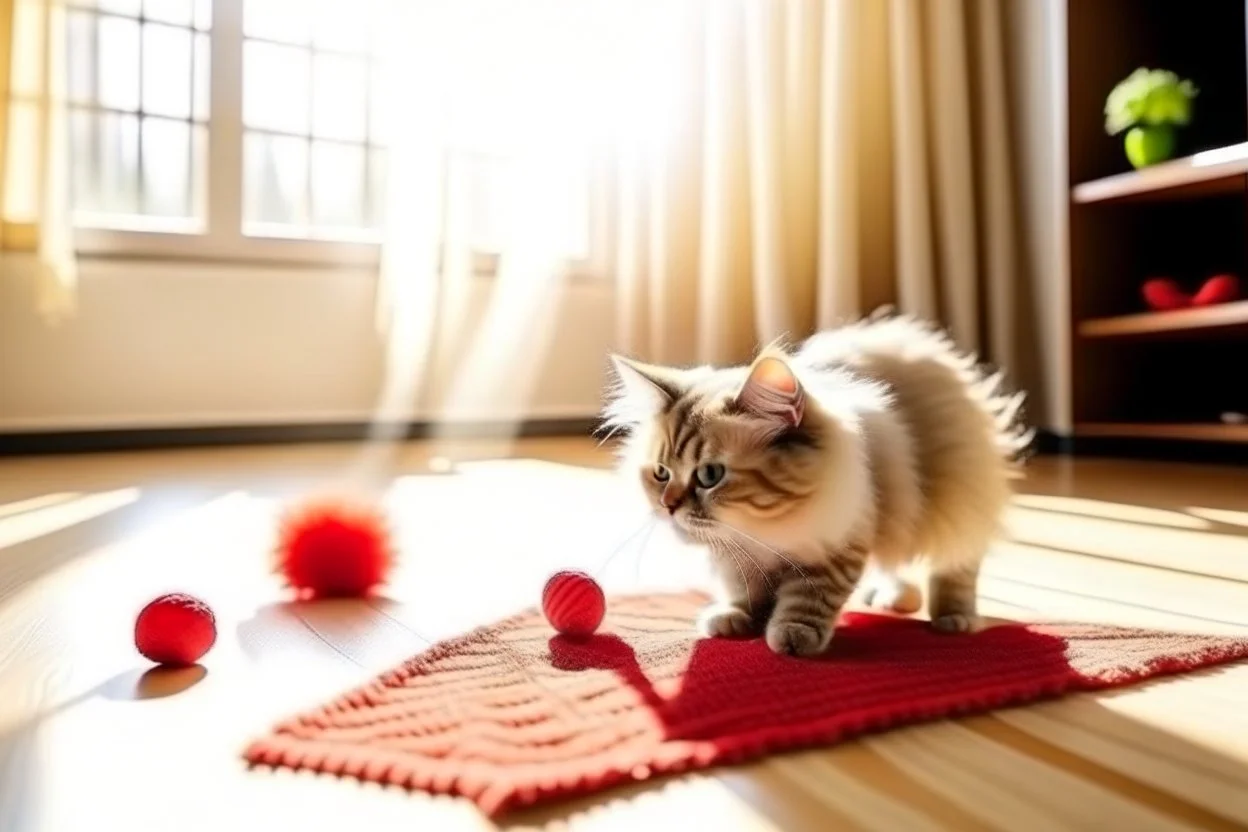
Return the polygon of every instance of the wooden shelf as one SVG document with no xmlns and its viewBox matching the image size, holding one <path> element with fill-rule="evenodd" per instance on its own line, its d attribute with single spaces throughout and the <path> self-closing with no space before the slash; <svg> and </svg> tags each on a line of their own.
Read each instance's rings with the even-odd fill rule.
<svg viewBox="0 0 1248 832">
<path fill-rule="evenodd" d="M 1084 423 L 1075 425 L 1075 436 L 1082 437 L 1146 438 L 1203 441 L 1248 443 L 1248 424 L 1200 423 Z"/>
<path fill-rule="evenodd" d="M 1130 172 L 1081 183 L 1072 189 L 1073 202 L 1083 204 L 1128 200 L 1154 200 L 1203 197 L 1243 193 L 1248 182 L 1248 141 L 1211 150 Z"/>
<path fill-rule="evenodd" d="M 1092 338 L 1113 337 L 1204 330 L 1223 330 L 1229 328 L 1242 327 L 1248 333 L 1248 299 L 1216 305 L 1163 312 L 1151 312 L 1085 320 L 1080 322 L 1076 328 L 1080 336 Z"/>
</svg>

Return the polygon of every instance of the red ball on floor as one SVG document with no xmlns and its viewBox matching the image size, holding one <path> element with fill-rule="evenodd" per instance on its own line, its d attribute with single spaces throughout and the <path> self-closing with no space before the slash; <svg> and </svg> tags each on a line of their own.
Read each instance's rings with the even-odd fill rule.
<svg viewBox="0 0 1248 832">
<path fill-rule="evenodd" d="M 215 618 L 210 608 L 201 600 L 183 593 L 171 593 L 157 598 L 144 607 L 137 617 L 135 628 L 135 643 L 139 652 L 148 659 L 159 664 L 181 666 L 194 664 L 208 652 L 215 642 L 216 636 Z"/>
<path fill-rule="evenodd" d="M 393 559 L 388 523 L 381 509 L 368 503 L 332 498 L 322 498 L 303 502 L 288 510 L 281 520 L 276 556 L 278 570 L 295 590 L 305 597 L 345 597 L 365 595 L 387 580 Z"/>
<path fill-rule="evenodd" d="M 586 637 L 594 633 L 602 621 L 605 614 L 605 598 L 602 589 L 592 577 L 580 571 L 562 571 L 556 573 L 547 581 L 542 594 L 542 610 L 549 623 L 561 634 L 573 637 Z"/>
</svg>

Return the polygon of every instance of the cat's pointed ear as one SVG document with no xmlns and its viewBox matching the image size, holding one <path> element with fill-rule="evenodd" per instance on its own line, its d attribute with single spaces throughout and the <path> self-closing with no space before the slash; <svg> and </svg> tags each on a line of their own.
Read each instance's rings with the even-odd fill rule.
<svg viewBox="0 0 1248 832">
<path fill-rule="evenodd" d="M 799 380 L 787 362 L 774 356 L 765 356 L 756 361 L 736 398 L 737 406 L 743 411 L 757 418 L 773 424 L 778 431 L 799 426 L 803 420 L 805 408 L 805 393 Z"/>
<path fill-rule="evenodd" d="M 611 359 L 615 374 L 626 396 L 646 401 L 656 410 L 661 410 L 681 395 L 684 385 L 678 370 L 640 362 L 617 355 L 612 355 Z"/>
</svg>

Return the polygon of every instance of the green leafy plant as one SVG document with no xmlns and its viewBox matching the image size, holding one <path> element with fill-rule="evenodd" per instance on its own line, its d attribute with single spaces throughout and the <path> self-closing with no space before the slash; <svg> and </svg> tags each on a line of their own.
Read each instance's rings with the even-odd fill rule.
<svg viewBox="0 0 1248 832">
<path fill-rule="evenodd" d="M 1139 168 L 1169 159 L 1175 150 L 1175 129 L 1188 124 L 1192 116 L 1192 101 L 1199 92 L 1190 80 L 1182 80 L 1172 71 L 1139 68 L 1115 86 L 1108 96 L 1105 105 L 1105 129 L 1111 136 L 1125 131 L 1124 150 L 1133 167 Z"/>
<path fill-rule="evenodd" d="M 1105 106 L 1106 132 L 1113 136 L 1136 125 L 1155 126 L 1167 125 L 1184 126 L 1191 121 L 1192 101 L 1199 92 L 1191 80 L 1182 80 L 1173 72 L 1166 70 L 1152 70 L 1141 67 L 1116 85 L 1107 98 Z"/>
</svg>

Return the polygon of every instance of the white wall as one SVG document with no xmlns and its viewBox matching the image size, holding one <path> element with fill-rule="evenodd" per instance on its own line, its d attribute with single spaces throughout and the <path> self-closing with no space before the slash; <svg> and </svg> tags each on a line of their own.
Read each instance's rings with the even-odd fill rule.
<svg viewBox="0 0 1248 832">
<path fill-rule="evenodd" d="M 289 270 L 257 267 L 87 261 L 82 265 L 78 315 L 69 321 L 50 326 L 36 314 L 30 259 L 11 255 L 0 260 L 0 430 L 245 424 L 368 420 L 374 409 L 385 374 L 385 343 L 374 327 L 375 278 L 364 272 Z M 427 389 L 410 397 L 412 419 L 434 418 L 447 407 L 452 417 L 490 419 L 583 417 L 597 410 L 613 326 L 612 289 L 606 282 L 559 281 L 544 294 L 498 297 L 498 281 L 475 277 L 466 284 L 455 332 L 443 332 L 423 370 Z M 506 366 L 488 366 L 497 352 L 507 353 Z"/>
</svg>

